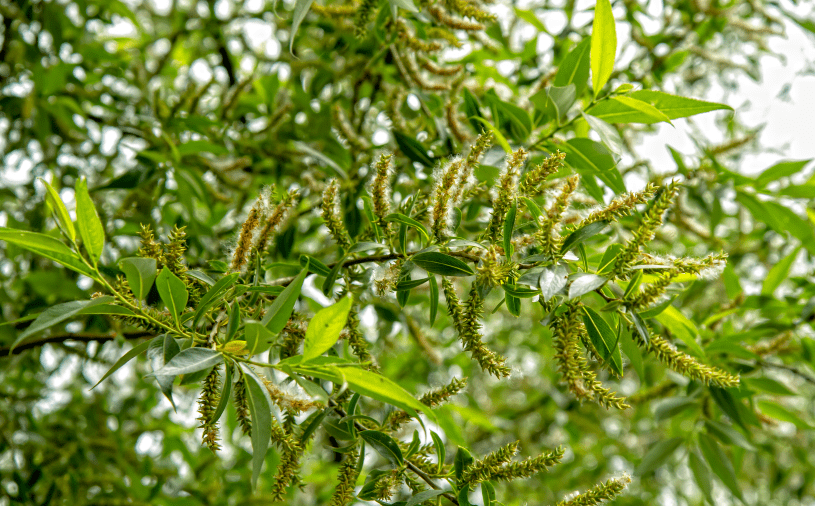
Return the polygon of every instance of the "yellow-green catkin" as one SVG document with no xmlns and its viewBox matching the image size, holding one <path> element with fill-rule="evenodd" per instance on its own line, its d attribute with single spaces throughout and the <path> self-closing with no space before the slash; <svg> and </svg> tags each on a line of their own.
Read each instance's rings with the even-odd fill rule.
<svg viewBox="0 0 815 506">
<path fill-rule="evenodd" d="M 236 410 L 236 417 L 238 422 L 241 427 L 242 431 L 245 435 L 251 435 L 252 426 L 249 408 L 245 382 L 242 372 L 234 386 L 234 395 L 233 399 Z"/>
<path fill-rule="evenodd" d="M 260 225 L 261 210 L 263 203 L 262 197 L 259 197 L 249 213 L 241 228 L 238 238 L 237 244 L 233 253 L 230 265 L 231 271 L 240 271 L 247 261 L 249 253 L 253 243 L 253 238 L 255 230 Z"/>
<path fill-rule="evenodd" d="M 290 210 L 294 207 L 297 202 L 298 192 L 296 189 L 292 189 L 283 197 L 279 203 L 275 205 L 267 215 L 263 217 L 264 223 L 253 245 L 253 255 L 263 255 L 268 247 L 272 234 L 280 228 Z M 268 193 L 266 199 L 270 201 L 270 196 Z"/>
<path fill-rule="evenodd" d="M 499 246 L 492 243 L 484 256 L 483 254 L 482 260 L 476 268 L 476 280 L 478 284 L 482 286 L 497 287 L 512 281 L 517 277 L 518 273 L 516 264 L 503 258 L 499 251 Z"/>
<path fill-rule="evenodd" d="M 470 465 L 462 472 L 461 481 L 470 485 L 475 485 L 482 482 L 490 480 L 495 473 L 499 471 L 502 466 L 510 462 L 517 453 L 519 445 L 519 441 L 515 441 L 496 450 L 487 455 L 483 459 L 477 460 Z"/>
<path fill-rule="evenodd" d="M 220 400 L 220 383 L 219 366 L 215 366 L 206 377 L 203 382 L 202 391 L 198 403 L 198 410 L 200 415 L 197 420 L 200 422 L 199 428 L 203 429 L 202 442 L 214 452 L 220 449 L 217 420 L 214 420 L 214 415 Z"/>
<path fill-rule="evenodd" d="M 323 192 L 321 206 L 322 217 L 328 229 L 335 241 L 343 250 L 348 251 L 351 246 L 351 239 L 343 220 L 341 210 L 339 191 L 339 184 L 336 179 L 332 179 Z"/>
<path fill-rule="evenodd" d="M 353 352 L 359 359 L 362 363 L 371 363 L 370 368 L 376 369 L 376 366 L 372 363 L 373 359 L 368 350 L 368 344 L 360 328 L 360 321 L 357 307 L 353 307 L 349 312 L 348 320 L 345 327 L 347 331 L 346 338 Z"/>
<path fill-rule="evenodd" d="M 344 5 L 320 5 L 314 2 L 311 6 L 311 10 L 319 15 L 336 18 L 343 18 L 355 16 L 359 7 L 356 3 Z"/>
<path fill-rule="evenodd" d="M 672 344 L 662 337 L 652 334 L 647 345 L 635 329 L 631 330 L 640 345 L 653 354 L 670 368 L 685 377 L 723 388 L 737 386 L 740 382 L 739 376 L 730 374 L 722 370 L 699 362 L 694 358 L 676 349 Z"/>
<path fill-rule="evenodd" d="M 544 453 L 536 457 L 528 458 L 518 462 L 509 462 L 501 466 L 498 466 L 489 472 L 484 481 L 511 481 L 517 479 L 527 478 L 547 469 L 557 464 L 562 460 L 564 453 L 563 448 L 558 448 L 552 451 Z"/>
<path fill-rule="evenodd" d="M 474 283 L 464 307 L 462 325 L 463 331 L 460 336 L 463 346 L 479 364 L 482 369 L 499 378 L 509 376 L 511 369 L 505 365 L 505 358 L 491 350 L 482 342 L 480 317 L 483 312 L 483 300 L 476 285 Z"/>
<path fill-rule="evenodd" d="M 384 219 L 390 212 L 392 160 L 392 154 L 386 153 L 382 153 L 373 167 L 374 175 L 371 183 L 370 190 L 373 207 L 373 212 L 383 230 L 387 229 L 388 224 Z"/>
<path fill-rule="evenodd" d="M 436 175 L 434 185 L 431 194 L 431 210 L 430 214 L 431 230 L 438 241 L 443 241 L 448 234 L 449 222 L 452 211 L 455 204 L 453 197 L 459 173 L 463 163 L 461 159 L 454 159 L 445 166 L 440 169 Z"/>
<path fill-rule="evenodd" d="M 628 270 L 638 258 L 644 245 L 653 239 L 654 235 L 663 222 L 663 216 L 673 202 L 678 192 L 678 183 L 672 182 L 668 186 L 660 188 L 650 206 L 645 212 L 639 227 L 635 230 L 631 239 L 626 243 L 618 256 L 612 271 L 612 277 L 625 278 L 628 274 Z"/>
<path fill-rule="evenodd" d="M 557 150 L 556 152 L 548 157 L 542 162 L 524 174 L 519 185 L 519 194 L 526 196 L 534 196 L 541 193 L 543 185 L 549 176 L 558 172 L 563 166 L 565 158 L 565 154 Z"/>
<path fill-rule="evenodd" d="M 496 185 L 497 189 L 492 204 L 492 212 L 490 220 L 484 235 L 485 238 L 494 243 L 500 241 L 503 234 L 504 223 L 507 213 L 517 196 L 517 185 L 521 167 L 528 155 L 527 150 L 520 148 L 507 156 L 506 165 L 502 172 Z"/>
<path fill-rule="evenodd" d="M 456 206 L 467 197 L 469 192 L 473 187 L 475 182 L 474 173 L 475 169 L 484 153 L 491 147 L 493 138 L 491 133 L 481 133 L 472 145 L 468 154 L 459 172 L 452 199 Z"/>
<path fill-rule="evenodd" d="M 300 453 L 295 450 L 284 449 L 281 453 L 280 458 L 280 462 L 277 469 L 277 473 L 270 492 L 272 502 L 280 502 L 284 500 L 287 488 L 296 479 L 296 475 L 300 465 Z"/>
<path fill-rule="evenodd" d="M 331 500 L 330 506 L 347 506 L 351 504 L 354 497 L 354 491 L 357 479 L 357 464 L 358 460 L 356 451 L 347 454 L 340 467 L 337 479 L 338 483 Z"/>
<path fill-rule="evenodd" d="M 332 123 L 337 130 L 348 143 L 355 151 L 365 151 L 371 148 L 370 142 L 356 131 L 339 104 L 337 104 L 331 109 L 332 115 Z"/>
<path fill-rule="evenodd" d="M 164 248 L 164 264 L 175 276 L 183 277 L 187 269 L 183 262 L 183 256 L 186 249 L 186 234 L 185 227 L 174 226 L 168 236 L 168 241 Z"/>
<path fill-rule="evenodd" d="M 424 405 L 434 408 L 446 402 L 452 397 L 464 389 L 467 383 L 467 378 L 460 379 L 453 378 L 449 384 L 443 387 L 432 390 L 421 396 L 419 400 Z M 392 411 L 388 418 L 387 424 L 395 430 L 408 421 L 412 417 L 406 411 L 400 410 Z"/>
<path fill-rule="evenodd" d="M 579 494 L 568 500 L 559 502 L 556 506 L 592 506 L 610 501 L 623 492 L 632 479 L 627 474 L 619 478 L 613 478 L 608 480 L 604 483 L 597 485 L 585 493 Z"/>
<path fill-rule="evenodd" d="M 560 258 L 560 247 L 562 243 L 562 238 L 559 233 L 561 223 L 563 214 L 568 206 L 570 197 L 577 187 L 579 176 L 575 175 L 567 179 L 560 192 L 539 222 L 539 230 L 535 233 L 534 237 L 540 248 L 542 253 L 550 256 L 554 259 Z"/>
<path fill-rule="evenodd" d="M 464 20 L 450 15 L 446 10 L 439 6 L 435 5 L 428 8 L 428 12 L 440 23 L 455 30 L 474 31 L 479 31 L 484 30 L 485 26 L 481 23 Z"/>
<path fill-rule="evenodd" d="M 358 8 L 354 19 L 355 33 L 356 37 L 363 38 L 367 33 L 370 22 L 375 13 L 378 3 L 376 0 L 362 0 Z"/>
<path fill-rule="evenodd" d="M 614 199 L 609 205 L 601 209 L 592 212 L 577 226 L 580 227 L 604 220 L 613 221 L 630 214 L 634 209 L 637 204 L 641 204 L 646 202 L 653 197 L 657 190 L 657 186 L 652 183 L 648 183 L 645 189 L 638 192 L 631 192 Z"/>
</svg>

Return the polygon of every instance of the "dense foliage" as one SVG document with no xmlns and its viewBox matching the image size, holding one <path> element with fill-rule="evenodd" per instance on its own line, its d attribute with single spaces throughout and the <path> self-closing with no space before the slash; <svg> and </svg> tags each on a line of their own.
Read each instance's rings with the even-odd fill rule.
<svg viewBox="0 0 815 506">
<path fill-rule="evenodd" d="M 0 3 L 0 127 L 4 134 L 0 190 L 0 504 L 396 504 L 706 504 L 811 504 L 815 501 L 814 342 L 815 181 L 810 160 L 784 160 L 749 178 L 739 167 L 744 152 L 761 147 L 730 106 L 704 99 L 712 85 L 732 89 L 739 76 L 758 78 L 758 61 L 787 22 L 815 32 L 815 26 L 771 2 L 583 2 L 451 0 L 325 2 L 65 0 Z M 714 146 L 699 137 L 695 153 L 672 152 L 676 167 L 652 167 L 642 143 L 660 122 L 688 129 L 687 117 L 714 114 L 727 141 Z"/>
</svg>

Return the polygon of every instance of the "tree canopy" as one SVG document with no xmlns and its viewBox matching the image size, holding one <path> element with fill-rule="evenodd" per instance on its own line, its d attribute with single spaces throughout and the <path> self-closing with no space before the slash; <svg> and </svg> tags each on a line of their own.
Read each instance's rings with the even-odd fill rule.
<svg viewBox="0 0 815 506">
<path fill-rule="evenodd" d="M 744 125 L 729 101 L 743 76 L 758 80 L 768 41 L 792 24 L 815 34 L 797 2 L 651 1 L 357 0 L 339 2 L 236 0 L 25 0 L 0 4 L 0 153 L 0 504 L 309 504 L 456 505 L 812 504 L 815 499 L 815 272 L 815 163 L 784 158 L 755 175 L 741 166 L 746 153 L 761 149 L 759 132 Z M 675 166 L 656 166 L 648 156 L 648 140 L 662 122 L 690 131 L 696 115 L 710 115 L 726 141 L 712 145 L 698 129 L 693 153 L 669 148 Z M 713 86 L 725 89 L 724 99 L 709 99 Z"/>
</svg>

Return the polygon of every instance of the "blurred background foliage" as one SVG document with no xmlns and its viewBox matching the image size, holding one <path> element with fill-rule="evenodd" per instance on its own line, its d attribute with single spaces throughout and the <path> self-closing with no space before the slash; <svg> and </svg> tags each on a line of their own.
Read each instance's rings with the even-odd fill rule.
<svg viewBox="0 0 815 506">
<path fill-rule="evenodd" d="M 298 253 L 330 254 L 322 221 L 314 211 L 327 178 L 340 179 L 348 228 L 357 235 L 367 168 L 379 148 L 396 151 L 396 197 L 427 188 L 433 165 L 458 153 L 484 126 L 467 120 L 476 109 L 517 146 L 534 147 L 533 159 L 575 137 L 597 136 L 579 113 L 568 124 L 523 130 L 495 110 L 510 102 L 533 114 L 535 95 L 549 86 L 569 53 L 590 34 L 594 2 L 498 0 L 483 7 L 496 16 L 477 31 L 451 31 L 461 48 L 432 31 L 440 25 L 427 11 L 456 2 L 419 2 L 424 13 L 391 20 L 391 9 L 413 3 L 362 1 L 371 13 L 342 16 L 342 5 L 315 3 L 293 34 L 295 3 L 265 1 L 22 0 L 1 3 L 0 88 L 0 225 L 58 235 L 36 177 L 46 178 L 70 204 L 76 179 L 85 175 L 111 240 L 102 262 L 110 266 L 137 250 L 139 226 L 149 224 L 164 236 L 175 225 L 188 227 L 188 264 L 205 270 L 225 256 L 249 207 L 264 186 L 298 187 L 303 197 L 297 216 L 277 238 L 271 270 L 275 276 L 296 274 Z M 809 160 L 788 162 L 749 178 L 739 165 L 744 154 L 761 150 L 756 131 L 741 125 L 738 114 L 716 112 L 726 142 L 712 146 L 698 136 L 696 153 L 674 153 L 675 168 L 654 167 L 640 148 L 655 126 L 635 123 L 617 128 L 616 168 L 630 190 L 676 177 L 684 183 L 683 195 L 652 247 L 656 253 L 699 256 L 724 250 L 730 257 L 722 277 L 691 281 L 675 300 L 703 357 L 743 375 L 739 388 L 717 391 L 667 371 L 660 363 L 626 352 L 627 369 L 618 391 L 631 396 L 632 409 L 620 412 L 574 401 L 560 386 L 552 361 L 551 333 L 531 311 L 518 319 L 500 310 L 485 322 L 490 347 L 507 357 L 515 372 L 507 381 L 487 377 L 457 347 L 447 319 L 426 325 L 427 293 L 418 289 L 404 310 L 388 297 L 370 299 L 365 331 L 384 374 L 416 393 L 466 375 L 470 385 L 453 403 L 439 410 L 439 423 L 449 443 L 468 446 L 479 456 L 517 439 L 528 456 L 561 444 L 568 450 L 563 464 L 538 477 L 498 487 L 505 504 L 547 504 L 624 471 L 634 474 L 634 483 L 616 504 L 815 504 L 815 373 L 813 256 L 815 252 L 815 182 Z M 31 316 L 56 303 L 91 296 L 90 280 L 4 242 L 0 268 L 0 504 L 261 504 L 267 479 L 253 497 L 248 488 L 251 455 L 229 409 L 221 455 L 201 448 L 193 428 L 195 390 L 178 390 L 175 413 L 138 362 L 92 392 L 88 390 L 139 333 L 101 315 L 70 323 L 8 357 L 9 347 Z M 760 78 L 759 59 L 768 52 L 767 41 L 791 23 L 815 32 L 796 1 L 613 1 L 620 45 L 609 89 L 624 83 L 703 99 L 713 85 L 735 95 L 739 77 Z M 304 465 L 302 494 L 289 494 L 290 504 L 325 504 L 330 500 L 337 466 L 327 441 L 319 440 Z M 489 187 L 498 173 L 499 158 L 488 156 L 476 176 Z M 441 54 L 416 50 L 414 40 L 446 42 Z M 477 205 L 462 221 L 462 230 L 479 230 Z M 588 108 L 589 92 L 578 89 L 578 102 Z M 462 68 L 447 77 L 437 66 Z M 266 460 L 272 468 L 279 458 L 273 449 Z"/>
</svg>

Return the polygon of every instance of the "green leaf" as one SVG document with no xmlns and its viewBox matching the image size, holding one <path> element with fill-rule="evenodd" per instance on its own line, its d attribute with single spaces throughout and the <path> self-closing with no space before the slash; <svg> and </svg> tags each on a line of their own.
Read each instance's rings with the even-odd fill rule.
<svg viewBox="0 0 815 506">
<path fill-rule="evenodd" d="M 744 502 L 743 496 L 737 480 L 733 466 L 730 460 L 717 443 L 707 435 L 699 434 L 699 447 L 707 462 L 711 469 L 727 488 L 737 497 Z"/>
<path fill-rule="evenodd" d="M 309 255 L 301 255 L 299 259 L 300 265 L 304 268 L 308 268 L 309 272 L 315 273 L 320 276 L 327 277 L 330 273 L 331 269 L 325 264 L 319 260 Z"/>
<path fill-rule="evenodd" d="M 160 369 L 180 352 L 180 348 L 174 337 L 164 334 L 152 340 L 147 352 L 148 359 L 150 360 L 152 369 L 154 372 Z M 176 408 L 172 394 L 173 383 L 176 377 L 175 375 L 157 375 L 155 378 L 162 392 L 172 405 L 175 411 Z"/>
<path fill-rule="evenodd" d="M 402 8 L 410 12 L 419 12 L 418 8 L 415 5 L 412 0 L 389 0 L 393 8 Z"/>
<path fill-rule="evenodd" d="M 251 438 L 253 453 L 252 457 L 253 469 L 251 483 L 254 490 L 270 443 L 272 416 L 272 403 L 268 391 L 262 381 L 247 364 L 239 364 L 242 370 L 252 424 Z"/>
<path fill-rule="evenodd" d="M 290 42 L 289 51 L 293 54 L 293 46 L 296 34 L 301 24 L 309 10 L 314 0 L 296 0 L 292 17 L 292 25 L 290 35 Z M 253 483 L 257 480 L 254 477 Z"/>
<path fill-rule="evenodd" d="M 309 272 L 308 268 L 304 268 L 297 276 L 272 303 L 262 321 L 262 324 L 266 326 L 272 333 L 277 334 L 285 327 L 293 311 L 295 303 L 299 297 L 302 287 L 304 281 Z"/>
<path fill-rule="evenodd" d="M 429 278 L 421 278 L 423 279 L 411 280 L 401 280 L 397 283 L 396 287 L 396 291 L 409 290 L 416 288 L 422 285 L 427 282 L 428 282 Z"/>
<path fill-rule="evenodd" d="M 654 471 L 666 462 L 665 461 L 671 456 L 685 439 L 677 437 L 661 441 L 652 446 L 634 471 L 635 476 L 644 476 Z"/>
<path fill-rule="evenodd" d="M 707 431 L 725 444 L 738 446 L 748 451 L 756 451 L 756 449 L 747 439 L 743 434 L 735 429 L 731 426 L 712 420 L 705 420 L 705 426 Z"/>
<path fill-rule="evenodd" d="M 38 179 L 46 186 L 46 200 L 50 207 L 60 228 L 67 237 L 73 242 L 76 240 L 76 232 L 69 213 L 58 193 L 51 185 L 41 178 Z"/>
<path fill-rule="evenodd" d="M 504 284 L 502 287 L 505 293 L 516 298 L 532 298 L 541 294 L 540 289 L 533 289 L 522 287 L 515 285 Z"/>
<path fill-rule="evenodd" d="M 370 446 L 374 448 L 380 455 L 388 460 L 395 466 L 399 467 L 404 464 L 403 456 L 400 448 L 397 442 L 390 436 L 382 432 L 371 430 L 359 431 L 359 436 Z"/>
<path fill-rule="evenodd" d="M 688 464 L 694 476 L 697 485 L 710 503 L 713 504 L 714 502 L 712 494 L 712 483 L 710 470 L 706 463 L 701 458 L 698 454 L 698 450 L 690 452 Z"/>
<path fill-rule="evenodd" d="M 114 364 L 91 388 L 92 390 L 111 375 L 117 371 L 128 362 L 148 349 L 152 341 L 146 341 L 134 347 L 119 358 Z"/>
<path fill-rule="evenodd" d="M 481 485 L 483 506 L 495 506 L 496 502 L 496 493 L 493 485 L 489 482 L 482 482 Z"/>
<path fill-rule="evenodd" d="M 161 368 L 153 373 L 154 376 L 175 376 L 192 373 L 199 371 L 210 369 L 223 361 L 223 355 L 218 351 L 208 348 L 198 347 L 183 349 Z"/>
<path fill-rule="evenodd" d="M 769 183 L 795 174 L 801 171 L 812 159 L 807 160 L 793 161 L 786 161 L 780 162 L 765 170 L 756 177 L 756 187 L 763 188 Z"/>
<path fill-rule="evenodd" d="M 591 37 L 584 39 L 571 50 L 561 63 L 555 76 L 553 83 L 554 86 L 563 87 L 573 83 L 576 86 L 575 93 L 579 97 L 587 86 L 590 69 Z"/>
<path fill-rule="evenodd" d="M 156 278 L 157 274 L 157 264 L 155 259 L 151 258 L 131 257 L 119 260 L 119 267 L 125 274 L 129 286 L 136 300 L 142 300 L 146 297 Z"/>
<path fill-rule="evenodd" d="M 614 97 L 610 101 L 620 103 L 642 114 L 649 121 L 641 121 L 639 122 L 648 123 L 665 122 L 671 124 L 670 118 L 658 109 L 646 102 L 638 100 L 630 96 L 623 95 Z"/>
<path fill-rule="evenodd" d="M 338 302 L 317 312 L 309 323 L 306 333 L 304 345 L 303 358 L 304 362 L 321 355 L 335 345 L 346 322 L 353 302 L 352 297 L 345 297 Z"/>
<path fill-rule="evenodd" d="M 774 402 L 763 400 L 758 401 L 758 406 L 762 413 L 772 418 L 794 424 L 799 430 L 806 431 L 812 430 L 813 426 L 800 418 L 799 416 L 788 409 Z"/>
<path fill-rule="evenodd" d="M 435 432 L 431 430 L 430 432 L 434 445 L 437 455 L 437 466 L 438 472 L 441 472 L 445 462 L 446 456 L 446 448 L 444 444 L 439 435 Z"/>
<path fill-rule="evenodd" d="M 446 276 L 470 276 L 475 274 L 471 267 L 461 260 L 455 257 L 442 253 L 434 251 L 419 253 L 413 256 L 412 261 L 419 267 L 430 273 L 438 274 Z"/>
<path fill-rule="evenodd" d="M 174 274 L 165 266 L 157 277 L 155 282 L 159 294 L 162 300 L 170 312 L 173 316 L 177 326 L 180 327 L 180 323 L 178 316 L 186 307 L 189 296 L 186 286 L 183 281 Z"/>
<path fill-rule="evenodd" d="M 83 177 L 77 181 L 75 190 L 77 223 L 80 236 L 91 260 L 95 264 L 98 262 L 101 256 L 105 241 L 105 232 L 94 205 L 88 193 L 87 182 Z"/>
<path fill-rule="evenodd" d="M 414 506 L 419 505 L 429 500 L 451 491 L 447 490 L 431 490 L 433 489 L 419 492 L 412 496 L 403 506 Z"/>
<path fill-rule="evenodd" d="M 322 291 L 325 296 L 329 298 L 333 290 L 333 287 L 344 265 L 347 255 L 343 255 L 335 264 L 330 271 L 328 275 L 324 281 L 322 287 Z"/>
<path fill-rule="evenodd" d="M 427 167 L 433 167 L 434 163 L 427 153 L 427 149 L 416 139 L 396 130 L 392 131 L 395 140 L 400 150 L 411 160 L 419 163 Z"/>
<path fill-rule="evenodd" d="M 511 258 L 513 253 L 511 240 L 517 213 L 517 201 L 513 199 L 511 206 L 507 213 L 504 223 L 503 230 L 503 243 L 505 255 L 507 259 Z"/>
<path fill-rule="evenodd" d="M 696 325 L 673 306 L 669 306 L 661 313 L 655 319 L 663 324 L 671 333 L 686 344 L 690 353 L 698 357 L 704 357 L 705 353 L 701 347 L 696 341 L 696 337 L 699 333 Z"/>
<path fill-rule="evenodd" d="M 543 269 L 540 274 L 538 285 L 541 291 L 543 301 L 548 302 L 553 296 L 561 291 L 565 287 L 568 282 L 568 271 L 565 265 L 561 264 L 557 264 Z"/>
<path fill-rule="evenodd" d="M 760 390 L 774 395 L 785 396 L 797 395 L 797 393 L 782 383 L 771 378 L 763 377 L 756 378 L 742 378 L 742 381 L 748 388 Z"/>
<path fill-rule="evenodd" d="M 765 295 L 772 296 L 775 291 L 788 276 L 794 262 L 801 248 L 800 246 L 793 250 L 790 254 L 783 258 L 775 265 L 771 268 L 763 282 L 761 294 Z"/>
<path fill-rule="evenodd" d="M 608 221 L 600 221 L 591 223 L 571 233 L 564 241 L 561 248 L 561 252 L 562 254 L 572 249 L 586 240 L 603 231 L 608 225 Z"/>
<path fill-rule="evenodd" d="M 464 470 L 468 468 L 474 461 L 474 459 L 468 450 L 464 448 L 459 446 L 456 454 L 454 460 L 454 471 L 456 480 L 460 483 Z"/>
<path fill-rule="evenodd" d="M 209 308 L 212 305 L 218 302 L 221 298 L 234 284 L 240 275 L 239 273 L 233 273 L 225 276 L 215 283 L 199 301 L 192 322 L 192 328 L 195 329 L 199 320 Z"/>
<path fill-rule="evenodd" d="M 609 279 L 605 277 L 590 273 L 579 273 L 574 276 L 570 286 L 568 295 L 569 299 L 574 299 L 599 288 L 605 284 Z"/>
<path fill-rule="evenodd" d="M 69 319 L 78 314 L 83 310 L 94 306 L 109 303 L 115 299 L 111 296 L 104 296 L 93 299 L 82 301 L 74 301 L 60 304 L 50 307 L 38 315 L 34 322 L 22 332 L 12 344 L 9 351 L 11 353 L 14 349 L 25 341 L 30 337 L 50 327 Z"/>
<path fill-rule="evenodd" d="M 639 335 L 646 345 L 650 345 L 650 334 L 648 328 L 643 320 L 640 316 L 636 311 L 631 311 L 630 315 L 636 329 Z"/>
<path fill-rule="evenodd" d="M 640 348 L 634 341 L 633 337 L 627 327 L 622 325 L 618 328 L 620 348 L 628 358 L 631 366 L 637 374 L 641 382 L 645 379 L 642 350 Z"/>
<path fill-rule="evenodd" d="M 482 111 L 481 113 L 480 105 L 478 100 L 467 87 L 463 87 L 463 100 L 464 110 L 467 117 L 474 130 L 480 133 L 479 121 L 476 120 L 485 120 Z"/>
<path fill-rule="evenodd" d="M 433 325 L 437 316 L 439 299 L 439 291 L 437 281 L 432 274 L 428 276 L 429 281 L 430 293 L 430 325 Z"/>
<path fill-rule="evenodd" d="M 657 401 L 654 405 L 654 421 L 661 421 L 671 418 L 680 413 L 687 412 L 696 413 L 699 407 L 698 400 L 694 398 L 682 397 L 670 397 Z"/>
<path fill-rule="evenodd" d="M 585 314 L 583 320 L 590 338 L 595 347 L 600 353 L 602 358 L 607 361 L 611 365 L 612 369 L 617 375 L 622 376 L 623 372 L 622 364 L 620 355 L 614 352 L 618 347 L 618 342 L 617 335 L 600 314 L 586 306 L 582 306 Z"/>
<path fill-rule="evenodd" d="M 268 350 L 272 345 L 274 338 L 274 334 L 267 329 L 262 323 L 253 321 L 247 321 L 244 327 L 244 336 L 246 348 L 249 352 L 249 356 L 253 356 Z"/>
<path fill-rule="evenodd" d="M 233 366 L 227 361 L 225 376 L 223 386 L 220 395 L 219 403 L 217 406 L 215 411 L 212 416 L 212 422 L 217 422 L 225 410 L 231 399 L 232 381 L 232 374 Z"/>
<path fill-rule="evenodd" d="M 506 292 L 505 300 L 507 306 L 508 312 L 514 316 L 519 317 L 521 308 L 520 299 L 512 295 L 508 292 Z"/>
<path fill-rule="evenodd" d="M 627 96 L 650 104 L 671 119 L 676 119 L 688 117 L 716 110 L 733 110 L 729 105 L 703 101 L 691 98 L 677 96 L 654 90 L 640 90 L 629 94 Z"/>
<path fill-rule="evenodd" d="M 582 113 L 582 117 L 586 120 L 589 125 L 599 136 L 604 145 L 609 148 L 610 151 L 617 155 L 621 155 L 623 148 L 623 141 L 617 129 L 612 125 L 597 117 Z"/>
<path fill-rule="evenodd" d="M 543 113 L 543 117 L 547 122 L 550 118 L 560 123 L 576 100 L 576 88 L 573 83 L 563 87 L 550 86 L 534 94 L 530 99 L 536 110 Z"/>
<path fill-rule="evenodd" d="M 392 213 L 385 217 L 383 221 L 390 222 L 394 222 L 403 224 L 414 228 L 419 231 L 426 241 L 429 241 L 430 237 L 428 232 L 426 228 L 419 222 L 414 219 L 399 213 Z"/>
<path fill-rule="evenodd" d="M 0 239 L 33 252 L 87 276 L 95 279 L 97 275 L 93 269 L 85 263 L 81 257 L 58 239 L 45 234 L 0 227 Z"/>
<path fill-rule="evenodd" d="M 485 119 L 481 117 L 474 117 L 470 120 L 483 124 L 493 135 L 497 143 L 503 148 L 506 153 L 511 153 L 512 149 L 506 139 L 500 131 L 492 124 Z"/>
<path fill-rule="evenodd" d="M 609 0 L 597 0 L 596 4 L 592 29 L 590 58 L 591 62 L 592 84 L 594 92 L 594 97 L 597 97 L 602 89 L 608 81 L 612 73 L 616 56 L 616 50 L 617 42 L 615 22 L 611 5 Z"/>
<path fill-rule="evenodd" d="M 625 193 L 626 189 L 622 177 L 616 168 L 616 164 L 612 153 L 601 143 L 585 138 L 574 138 L 564 142 L 563 147 L 566 152 L 566 162 L 580 172 L 598 176 L 616 193 L 620 194 Z"/>
<path fill-rule="evenodd" d="M 430 419 L 435 421 L 435 415 L 429 407 L 421 403 L 397 383 L 383 376 L 355 366 L 340 367 L 328 366 L 318 366 L 310 364 L 298 364 L 291 367 L 295 372 L 307 376 L 313 376 L 340 384 L 347 383 L 350 389 L 358 393 L 379 401 L 387 403 L 404 410 L 413 415 L 418 411 L 425 413 Z"/>
</svg>

